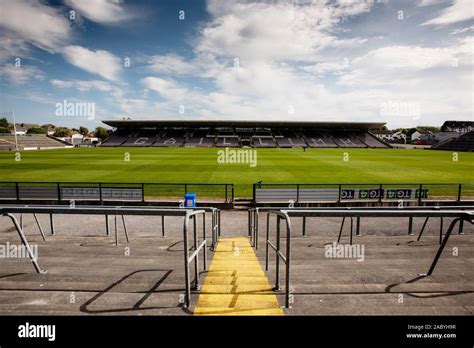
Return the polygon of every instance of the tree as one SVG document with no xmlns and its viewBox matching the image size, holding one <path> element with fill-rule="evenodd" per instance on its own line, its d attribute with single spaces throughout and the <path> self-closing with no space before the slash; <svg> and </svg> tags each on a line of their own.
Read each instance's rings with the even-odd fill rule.
<svg viewBox="0 0 474 348">
<path fill-rule="evenodd" d="M 106 139 L 109 135 L 108 130 L 102 127 L 97 127 L 95 130 L 95 135 L 98 139 L 99 138 L 103 140 Z"/>
<path fill-rule="evenodd" d="M 0 127 L 0 133 L 5 134 L 7 134 L 11 133 L 9 129 L 9 128 L 4 127 Z"/>
<path fill-rule="evenodd" d="M 48 133 L 42 128 L 38 127 L 31 127 L 33 128 L 29 128 L 26 133 L 29 134 L 44 134 Z"/>
<path fill-rule="evenodd" d="M 69 128 L 65 127 L 57 127 L 55 130 L 55 134 L 54 132 L 53 136 L 58 137 L 66 137 L 71 135 L 71 132 Z"/>
<path fill-rule="evenodd" d="M 84 127 L 85 126 L 80 126 L 79 131 L 80 134 L 85 136 L 85 134 L 86 136 L 89 132 L 88 128 Z"/>
<path fill-rule="evenodd" d="M 0 127 L 4 128 L 8 128 L 9 126 L 8 122 L 6 118 L 0 118 Z"/>
</svg>

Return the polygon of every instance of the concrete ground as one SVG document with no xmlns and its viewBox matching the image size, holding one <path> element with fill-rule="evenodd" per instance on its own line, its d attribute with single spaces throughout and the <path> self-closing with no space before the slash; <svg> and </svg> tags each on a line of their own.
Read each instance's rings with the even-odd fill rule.
<svg viewBox="0 0 474 348">
<path fill-rule="evenodd" d="M 121 224 L 119 223 L 120 246 L 114 246 L 114 236 L 105 237 L 104 217 L 96 216 L 60 215 L 55 218 L 56 235 L 49 235 L 49 219 L 45 216 L 38 217 L 46 233 L 47 242 L 42 241 L 33 217 L 29 215 L 24 217 L 26 233 L 31 245 L 38 245 L 39 261 L 42 267 L 48 270 L 47 274 L 37 274 L 28 258 L 0 258 L 0 315 L 48 314 L 165 315 L 191 315 L 200 293 L 192 293 L 192 307 L 188 309 L 182 307 L 184 288 L 184 266 L 182 236 L 182 218 L 166 218 L 166 238 L 161 238 L 161 219 L 157 217 L 125 217 L 131 243 L 126 243 Z M 412 242 L 417 236 L 407 236 L 407 219 L 390 220 L 378 219 L 361 220 L 362 237 L 354 237 L 354 243 L 364 247 L 363 262 L 353 258 L 327 257 L 326 245 L 336 241 L 341 219 L 311 219 L 307 220 L 307 237 L 301 237 L 301 221 L 294 220 L 295 236 L 292 240 L 292 309 L 285 309 L 285 314 L 337 315 L 378 314 L 439 315 L 443 314 L 470 315 L 474 314 L 474 227 L 465 223 L 465 236 L 453 233 L 433 275 L 425 278 L 418 278 L 418 274 L 426 272 L 438 247 L 439 220 L 430 221 L 421 242 Z M 248 232 L 246 211 L 222 211 L 222 237 L 246 236 Z M 0 246 L 21 244 L 18 235 L 8 218 L 0 216 Z M 260 233 L 258 255 L 259 262 L 264 265 L 265 247 L 264 234 Z M 273 284 L 275 275 L 274 254 L 271 254 L 270 270 L 266 272 L 269 282 Z M 424 219 L 415 219 L 414 232 L 419 232 Z M 283 294 L 277 294 L 278 301 L 283 305 Z M 342 243 L 348 242 L 347 227 Z M 264 218 L 260 222 L 260 231 L 264 231 Z M 213 253 L 209 251 L 207 261 L 211 261 Z M 445 229 L 449 222 L 446 218 L 444 223 Z M 203 272 L 201 283 L 206 279 Z"/>
</svg>

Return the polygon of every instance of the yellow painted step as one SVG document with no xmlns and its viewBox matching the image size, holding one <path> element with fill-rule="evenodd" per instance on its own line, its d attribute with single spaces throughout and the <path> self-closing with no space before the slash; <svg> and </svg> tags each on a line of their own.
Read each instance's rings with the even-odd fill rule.
<svg viewBox="0 0 474 348">
<path fill-rule="evenodd" d="M 199 297 L 198 303 L 194 311 L 194 315 L 283 315 L 283 311 L 280 307 L 276 296 L 247 238 L 242 236 L 237 238 L 220 238 L 212 261 Z"/>
</svg>

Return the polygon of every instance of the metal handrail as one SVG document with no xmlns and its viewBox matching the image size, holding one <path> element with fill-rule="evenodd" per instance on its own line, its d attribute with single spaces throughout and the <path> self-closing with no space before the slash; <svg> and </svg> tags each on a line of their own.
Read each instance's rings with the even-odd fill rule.
<svg viewBox="0 0 474 348">
<path fill-rule="evenodd" d="M 259 216 L 261 212 L 288 210 L 297 210 L 301 209 L 308 210 L 334 210 L 334 207 L 307 207 L 303 208 L 295 207 L 259 207 L 248 209 L 248 236 L 253 247 L 258 251 L 259 229 Z M 446 210 L 474 210 L 474 205 L 464 205 L 460 206 L 407 206 L 399 209 L 412 210 L 432 210 L 436 211 L 441 209 Z M 349 210 L 353 209 L 362 210 L 373 210 L 380 211 L 394 209 L 393 207 L 382 207 L 378 206 L 376 207 L 338 207 L 337 210 Z M 306 217 L 302 217 L 302 236 L 306 236 Z M 356 220 L 356 235 L 360 237 L 360 216 Z M 408 234 L 412 236 L 413 220 L 409 220 Z M 458 234 L 464 234 L 463 229 L 463 221 L 460 222 Z M 426 226 L 429 217 L 427 217 L 420 232 L 420 238 Z M 341 224 L 343 227 L 344 219 Z"/>
<path fill-rule="evenodd" d="M 288 210 L 269 210 L 267 217 L 266 260 L 266 270 L 268 270 L 268 262 L 269 258 L 268 251 L 269 246 L 276 251 L 276 266 L 277 272 L 275 289 L 279 290 L 279 259 L 281 258 L 280 249 L 280 219 L 284 219 L 287 224 L 287 239 L 286 241 L 287 249 L 284 261 L 286 265 L 285 296 L 285 304 L 286 308 L 291 308 L 290 303 L 290 289 L 291 239 L 291 223 L 290 215 L 298 217 L 308 216 L 327 217 L 410 217 L 450 217 L 454 218 L 451 222 L 443 238 L 429 269 L 427 273 L 420 273 L 420 276 L 431 276 L 455 226 L 462 221 L 467 221 L 474 225 L 474 211 L 452 210 L 443 211 L 425 210 L 414 210 L 392 209 L 391 211 L 375 210 L 366 210 L 360 209 L 346 210 L 337 208 L 330 210 L 306 210 L 302 209 Z M 276 226 L 277 236 L 277 245 L 273 244 L 269 239 L 269 219 L 272 214 L 277 215 L 277 222 Z"/>
<path fill-rule="evenodd" d="M 205 210 L 201 209 L 197 210 L 178 208 L 157 209 L 148 207 L 139 209 L 136 207 L 130 207 L 122 206 L 118 207 L 108 206 L 79 206 L 75 207 L 63 206 L 0 206 L 0 214 L 9 217 L 12 221 L 22 241 L 35 268 L 38 273 L 47 273 L 41 267 L 38 262 L 30 247 L 21 225 L 13 214 L 15 213 L 24 214 L 56 214 L 109 215 L 115 215 L 166 216 L 184 216 L 183 233 L 185 272 L 185 296 L 184 307 L 190 306 L 191 297 L 190 293 L 191 289 L 191 284 L 189 268 L 189 264 L 194 261 L 195 273 L 194 284 L 193 289 L 199 289 L 199 267 L 198 256 L 200 251 L 203 250 L 203 269 L 207 269 L 206 233 Z M 196 217 L 202 213 L 203 219 L 202 235 L 203 241 L 199 242 L 197 231 Z M 193 246 L 189 249 L 188 237 L 189 223 L 192 218 L 193 222 Z M 53 233 L 53 224 L 51 224 L 52 231 Z M 213 237 L 216 235 L 214 231 Z"/>
</svg>

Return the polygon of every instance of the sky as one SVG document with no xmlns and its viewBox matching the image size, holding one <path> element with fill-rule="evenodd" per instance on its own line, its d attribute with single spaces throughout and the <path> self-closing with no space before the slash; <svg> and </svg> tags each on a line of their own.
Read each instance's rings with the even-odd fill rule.
<svg viewBox="0 0 474 348">
<path fill-rule="evenodd" d="M 87 0 L 42 1 L 38 0 L 0 0 L 0 113 L 11 121 L 13 109 L 18 123 L 52 124 L 73 127 L 84 125 L 91 128 L 102 125 L 101 120 L 114 119 L 286 120 L 291 121 L 367 121 L 386 122 L 390 128 L 424 125 L 441 126 L 445 120 L 474 120 L 474 0 L 269 0 L 261 1 L 239 0 L 157 0 L 153 1 Z"/>
</svg>

